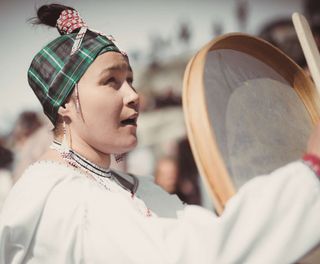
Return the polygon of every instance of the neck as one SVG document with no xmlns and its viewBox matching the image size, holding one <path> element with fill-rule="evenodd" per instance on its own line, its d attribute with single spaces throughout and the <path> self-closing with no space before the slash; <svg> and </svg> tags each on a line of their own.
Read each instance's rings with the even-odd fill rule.
<svg viewBox="0 0 320 264">
<path fill-rule="evenodd" d="M 68 140 L 68 143 L 71 149 L 85 158 L 91 162 L 97 165 L 102 168 L 107 169 L 110 167 L 111 159 L 110 154 L 105 154 L 94 148 L 82 140 L 79 140 L 77 137 L 73 136 L 72 139 L 72 145 Z M 62 142 L 62 137 L 56 137 L 55 140 Z"/>
</svg>

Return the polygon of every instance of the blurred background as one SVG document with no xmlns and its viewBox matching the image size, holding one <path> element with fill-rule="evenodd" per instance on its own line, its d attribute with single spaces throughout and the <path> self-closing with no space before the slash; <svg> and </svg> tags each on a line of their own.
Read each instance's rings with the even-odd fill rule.
<svg viewBox="0 0 320 264">
<path fill-rule="evenodd" d="M 139 146 L 128 155 L 123 162 L 112 164 L 115 168 L 129 171 L 138 175 L 154 177 L 155 182 L 171 193 L 176 193 L 185 203 L 199 204 L 212 209 L 212 203 L 206 194 L 196 168 L 187 139 L 181 104 L 182 79 L 187 62 L 199 49 L 216 36 L 231 32 L 243 32 L 262 37 L 280 48 L 298 63 L 301 67 L 306 68 L 306 64 L 291 22 L 291 14 L 297 11 L 304 14 L 311 24 L 317 40 L 319 42 L 320 16 L 320 0 L 188 0 L 120 0 L 116 1 L 100 0 L 72 0 L 54 2 L 72 6 L 77 9 L 90 27 L 114 36 L 120 47 L 128 53 L 134 72 L 134 84 L 140 94 L 141 100 L 141 113 L 138 124 Z M 27 70 L 34 55 L 46 44 L 59 35 L 55 29 L 42 26 L 33 26 L 27 21 L 36 14 L 36 8 L 53 1 L 21 0 L 0 0 L 1 57 L 0 70 L 1 74 L 0 101 L 0 208 L 5 195 L 27 166 L 36 160 L 51 142 L 50 125 L 42 112 L 40 105 L 27 82 Z"/>
</svg>

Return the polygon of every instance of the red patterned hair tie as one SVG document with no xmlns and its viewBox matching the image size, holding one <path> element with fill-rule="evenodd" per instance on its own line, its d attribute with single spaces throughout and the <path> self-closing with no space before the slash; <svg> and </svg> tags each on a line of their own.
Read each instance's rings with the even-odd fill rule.
<svg viewBox="0 0 320 264">
<path fill-rule="evenodd" d="M 75 30 L 79 28 L 85 27 L 87 26 L 79 14 L 76 10 L 66 10 L 62 11 L 57 21 L 56 27 L 57 27 L 59 31 L 62 35 L 71 33 Z"/>
</svg>

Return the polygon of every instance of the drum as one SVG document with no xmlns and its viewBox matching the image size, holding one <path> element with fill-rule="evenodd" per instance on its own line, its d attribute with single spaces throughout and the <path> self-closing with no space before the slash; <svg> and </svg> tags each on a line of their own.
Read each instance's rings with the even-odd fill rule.
<svg viewBox="0 0 320 264">
<path fill-rule="evenodd" d="M 319 96 L 311 80 L 304 71 L 280 50 L 263 40 L 246 34 L 235 33 L 221 36 L 215 39 L 202 48 L 190 61 L 185 71 L 183 93 L 183 106 L 189 141 L 200 173 L 204 180 L 213 199 L 217 212 L 221 214 L 226 203 L 237 191 L 241 186 L 254 177 L 259 175 L 268 174 L 275 169 L 300 158 L 305 151 L 308 139 L 314 124 L 319 120 L 320 109 Z"/>
</svg>

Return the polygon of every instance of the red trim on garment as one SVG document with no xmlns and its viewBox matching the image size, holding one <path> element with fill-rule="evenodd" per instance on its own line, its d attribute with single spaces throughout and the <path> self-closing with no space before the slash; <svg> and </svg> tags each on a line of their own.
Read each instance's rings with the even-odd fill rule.
<svg viewBox="0 0 320 264">
<path fill-rule="evenodd" d="M 313 170 L 318 177 L 320 177 L 320 157 L 317 156 L 317 155 L 306 153 L 302 158 L 305 163 Z"/>
</svg>

